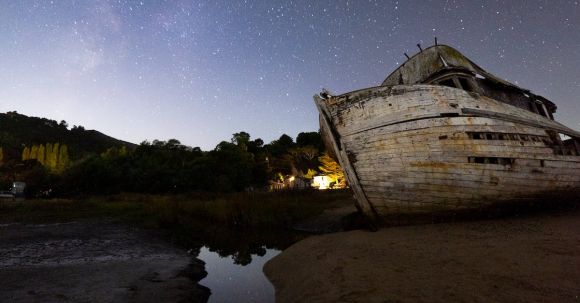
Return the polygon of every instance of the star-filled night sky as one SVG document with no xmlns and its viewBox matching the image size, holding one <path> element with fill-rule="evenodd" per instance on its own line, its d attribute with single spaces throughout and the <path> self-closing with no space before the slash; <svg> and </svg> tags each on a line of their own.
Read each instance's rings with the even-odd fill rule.
<svg viewBox="0 0 580 303">
<path fill-rule="evenodd" d="M 324 87 L 338 93 L 377 85 L 405 59 L 404 53 L 411 55 L 418 51 L 416 44 L 431 46 L 436 35 L 440 43 L 455 47 L 488 71 L 550 99 L 559 106 L 556 119 L 575 129 L 580 129 L 580 0 L 540 1 L 536 0 L 482 1 L 429 0 L 393 1 L 340 0 L 318 1 L 78 1 L 20 1 L 0 0 L 0 112 L 15 111 L 28 115 L 44 117 L 100 131 L 117 138 L 136 143 L 146 140 L 175 138 L 187 145 L 211 149 L 222 140 L 228 140 L 233 133 L 243 130 L 268 142 L 286 133 L 294 137 L 298 132 L 318 130 L 318 117 L 311 97 Z"/>
</svg>

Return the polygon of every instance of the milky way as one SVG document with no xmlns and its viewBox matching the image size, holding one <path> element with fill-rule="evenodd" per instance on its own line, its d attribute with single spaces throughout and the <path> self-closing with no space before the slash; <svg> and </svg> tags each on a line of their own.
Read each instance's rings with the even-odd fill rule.
<svg viewBox="0 0 580 303">
<path fill-rule="evenodd" d="M 243 130 L 268 142 L 285 133 L 294 136 L 300 131 L 318 131 L 318 118 L 311 97 L 324 87 L 338 93 L 380 84 L 391 71 L 405 60 L 404 53 L 413 54 L 418 51 L 416 44 L 431 45 L 435 36 L 440 42 L 457 48 L 488 71 L 550 99 L 559 106 L 557 119 L 576 129 L 580 129 L 580 6 L 577 1 L 288 1 L 7 1 L 0 1 L 0 111 L 12 111 L 59 120 L 101 131 L 115 137 L 137 143 L 144 140 L 177 138 L 185 144 L 210 149 L 233 133 Z"/>
</svg>

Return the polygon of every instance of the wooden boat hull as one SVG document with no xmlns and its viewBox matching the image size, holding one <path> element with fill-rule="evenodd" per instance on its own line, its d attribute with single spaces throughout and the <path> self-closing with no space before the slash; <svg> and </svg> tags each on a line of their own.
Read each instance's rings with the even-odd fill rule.
<svg viewBox="0 0 580 303">
<path fill-rule="evenodd" d="M 348 181 L 355 193 L 359 207 L 366 215 L 375 219 L 396 214 L 436 213 L 479 208 L 518 201 L 542 199 L 580 194 L 580 157 L 577 150 L 564 150 L 554 142 L 554 135 L 563 134 L 580 139 L 580 134 L 555 121 L 511 105 L 459 89 L 433 85 L 400 85 L 369 88 L 326 99 L 314 98 L 321 115 L 321 129 L 324 140 L 334 153 L 345 170 Z"/>
</svg>

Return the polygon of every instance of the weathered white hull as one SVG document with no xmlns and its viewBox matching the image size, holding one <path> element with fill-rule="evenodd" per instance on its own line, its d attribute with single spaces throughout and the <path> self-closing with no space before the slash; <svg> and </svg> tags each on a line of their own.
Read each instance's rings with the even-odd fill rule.
<svg viewBox="0 0 580 303">
<path fill-rule="evenodd" d="M 327 99 L 314 98 L 321 113 L 321 126 L 324 138 L 329 141 L 353 188 L 360 207 L 368 216 L 387 216 L 395 214 L 434 213 L 478 208 L 516 201 L 542 199 L 564 195 L 580 194 L 580 156 L 558 154 L 566 151 L 556 150 L 547 131 L 580 137 L 579 133 L 543 116 L 463 90 L 435 85 L 412 85 L 408 86 L 377 87 L 358 91 Z"/>
</svg>

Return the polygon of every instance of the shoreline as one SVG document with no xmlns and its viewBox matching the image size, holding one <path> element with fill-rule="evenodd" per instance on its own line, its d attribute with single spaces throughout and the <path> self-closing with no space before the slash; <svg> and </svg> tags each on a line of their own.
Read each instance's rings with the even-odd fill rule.
<svg viewBox="0 0 580 303">
<path fill-rule="evenodd" d="M 203 262 L 187 252 L 168 243 L 161 233 L 111 222 L 106 220 L 75 221 L 77 222 L 42 224 L 7 224 L 0 227 L 0 278 L 3 282 L 0 286 L 0 302 L 29 302 L 33 301 L 54 302 L 178 302 L 206 302 L 211 291 L 197 282 L 207 275 Z"/>
<path fill-rule="evenodd" d="M 454 301 L 485 302 L 526 302 L 535 301 L 558 302 L 577 301 L 580 297 L 580 208 L 565 212 L 528 214 L 524 216 L 477 221 L 470 221 L 384 228 L 376 232 L 358 230 L 310 237 L 293 245 L 264 265 L 264 273 L 276 288 L 276 302 L 405 302 L 409 301 L 440 302 Z"/>
</svg>

